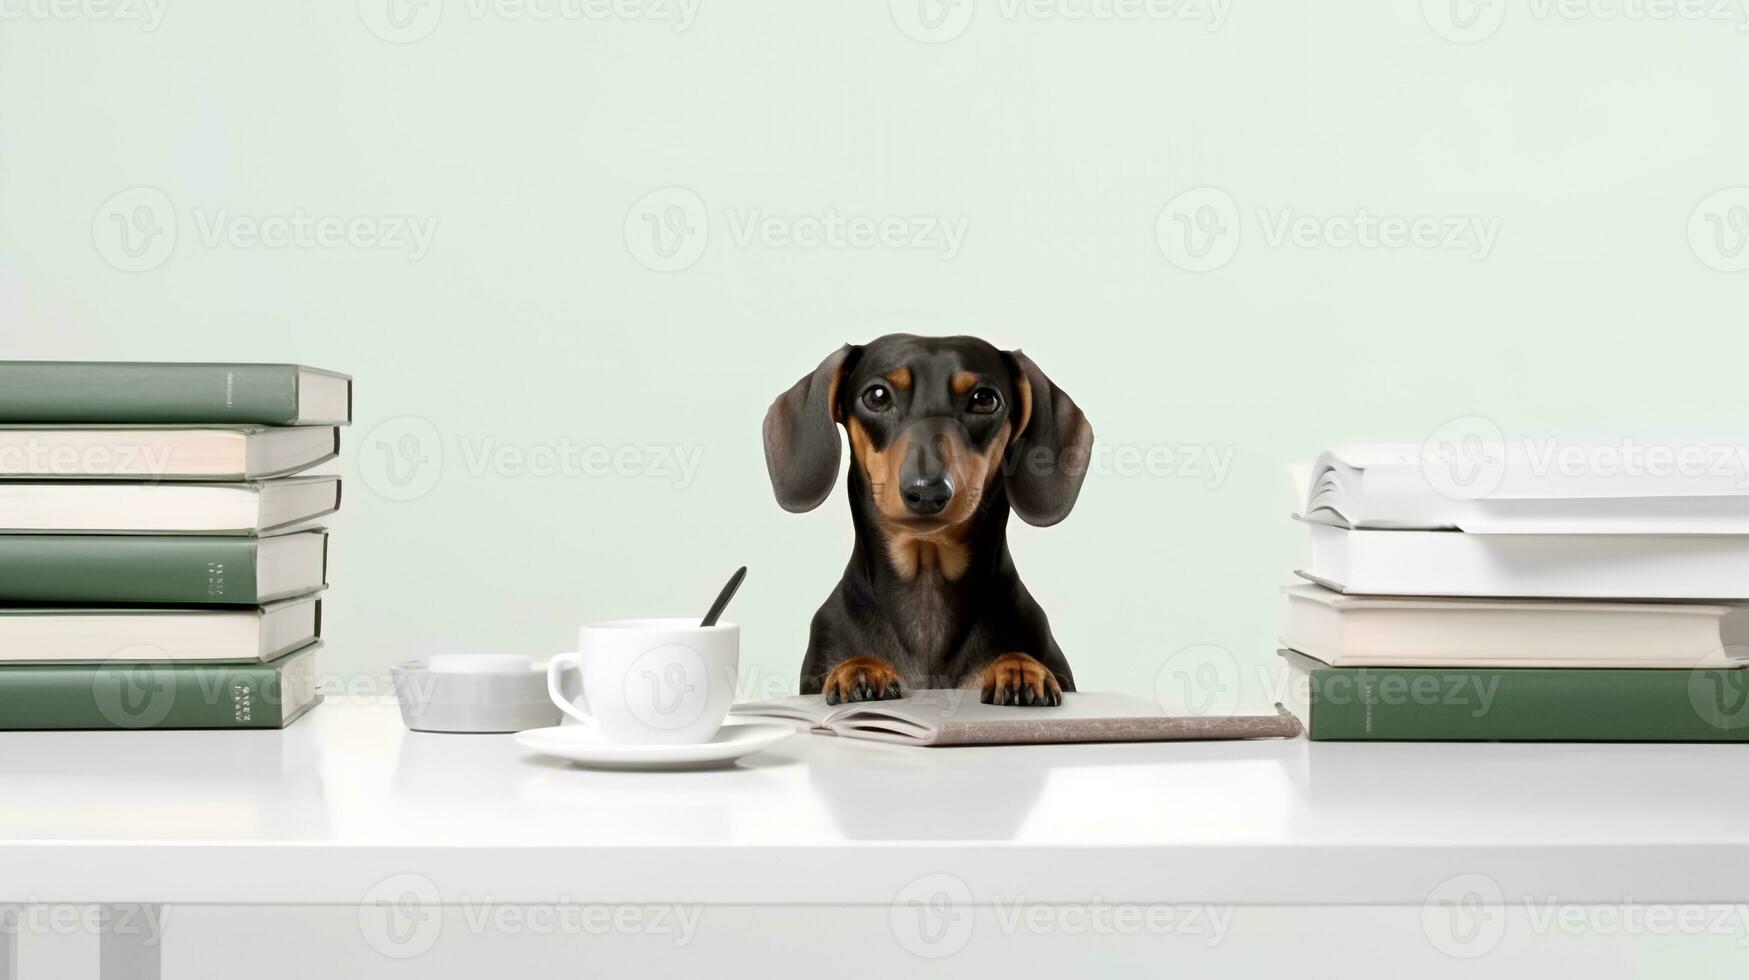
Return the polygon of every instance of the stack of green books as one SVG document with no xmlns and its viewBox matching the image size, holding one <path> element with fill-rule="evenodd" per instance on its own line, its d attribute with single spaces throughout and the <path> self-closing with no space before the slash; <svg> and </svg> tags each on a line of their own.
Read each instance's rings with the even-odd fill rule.
<svg viewBox="0 0 1749 980">
<path fill-rule="evenodd" d="M 1749 447 L 1726 446 L 1689 454 L 1708 464 L 1690 471 L 1577 465 L 1560 471 L 1537 466 L 1536 444 L 1470 447 L 1470 456 L 1447 461 L 1418 447 L 1349 447 L 1320 456 L 1304 486 L 1300 517 L 1313 545 L 1299 584 L 1289 587 L 1280 654 L 1289 670 L 1286 700 L 1314 740 L 1749 742 L 1749 468 Z M 1575 447 L 1579 462 L 1620 460 L 1632 444 Z"/>
<path fill-rule="evenodd" d="M 313 522 L 339 507 L 339 478 L 304 472 L 338 456 L 339 428 L 351 420 L 351 378 L 291 364 L 0 361 L 0 730 L 247 728 L 283 728 L 320 701 L 313 655 L 320 646 L 321 593 L 327 586 L 328 531 Z"/>
</svg>

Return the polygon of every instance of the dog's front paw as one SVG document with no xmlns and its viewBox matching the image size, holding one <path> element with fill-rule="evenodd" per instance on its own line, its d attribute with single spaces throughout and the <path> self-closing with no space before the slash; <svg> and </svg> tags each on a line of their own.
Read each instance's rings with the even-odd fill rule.
<svg viewBox="0 0 1749 980">
<path fill-rule="evenodd" d="M 841 703 L 896 699 L 903 695 L 899 674 L 890 664 L 873 657 L 854 657 L 838 664 L 826 676 L 823 686 L 823 694 L 828 705 L 835 705 Z"/>
<path fill-rule="evenodd" d="M 1002 654 L 984 670 L 981 679 L 981 702 L 990 704 L 1024 706 L 1056 706 L 1062 703 L 1062 690 L 1053 672 L 1029 655 L 1021 653 Z"/>
</svg>

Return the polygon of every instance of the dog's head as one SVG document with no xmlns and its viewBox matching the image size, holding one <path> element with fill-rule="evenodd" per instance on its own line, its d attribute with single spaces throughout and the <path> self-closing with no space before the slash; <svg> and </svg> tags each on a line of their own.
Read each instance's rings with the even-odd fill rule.
<svg viewBox="0 0 1749 980">
<path fill-rule="evenodd" d="M 765 457 L 777 502 L 789 512 L 811 511 L 829 495 L 837 477 L 841 444 L 834 425 L 844 426 L 871 505 L 885 522 L 925 530 L 961 525 L 973 517 L 993 488 L 1002 487 L 1012 509 L 1031 525 L 1046 526 L 1059 522 L 1071 511 L 1086 473 L 1093 434 L 1081 410 L 1023 352 L 1002 350 L 973 337 L 929 338 L 894 334 L 862 346 L 846 345 L 776 399 L 764 418 Z"/>
</svg>

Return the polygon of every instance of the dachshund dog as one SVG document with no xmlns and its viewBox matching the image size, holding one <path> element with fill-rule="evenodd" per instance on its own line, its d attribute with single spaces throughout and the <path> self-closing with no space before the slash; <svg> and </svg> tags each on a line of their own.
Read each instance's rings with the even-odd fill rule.
<svg viewBox="0 0 1749 980">
<path fill-rule="evenodd" d="M 1094 435 L 1081 410 L 1026 356 L 971 337 L 929 338 L 895 334 L 836 351 L 773 402 L 763 423 L 765 457 L 776 500 L 788 512 L 809 512 L 825 500 L 838 478 L 841 424 L 853 453 L 847 482 L 856 543 L 842 579 L 813 619 L 801 676 L 802 693 L 823 693 L 829 704 L 898 698 L 906 688 L 978 687 L 982 702 L 1003 705 L 1056 705 L 1075 682 L 1042 611 L 1018 578 L 1004 534 L 1010 508 L 1029 524 L 1046 527 L 1065 519 L 1077 499 L 1087 468 Z"/>
</svg>

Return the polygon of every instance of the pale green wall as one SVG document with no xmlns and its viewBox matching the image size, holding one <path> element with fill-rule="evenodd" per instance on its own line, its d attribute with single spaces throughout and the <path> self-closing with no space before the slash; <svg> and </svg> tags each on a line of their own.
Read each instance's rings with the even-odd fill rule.
<svg viewBox="0 0 1749 980">
<path fill-rule="evenodd" d="M 698 610 L 735 564 L 753 567 L 736 607 L 754 685 L 793 683 L 808 620 L 849 549 L 842 502 L 793 518 L 769 499 L 756 431 L 766 403 L 835 345 L 892 330 L 976 333 L 1026 350 L 1085 407 L 1105 446 L 1210 446 L 1233 459 L 1227 478 L 1095 477 L 1066 525 L 1013 535 L 1024 579 L 1045 604 L 1083 686 L 1149 692 L 1174 651 L 1215 643 L 1242 679 L 1271 658 L 1281 582 L 1298 555 L 1283 466 L 1338 440 L 1419 440 L 1450 417 L 1484 413 L 1512 432 L 1743 434 L 1746 286 L 1730 255 L 1711 250 L 1706 215 L 1741 215 L 1749 192 L 1697 203 L 1749 180 L 1744 36 L 1736 23 L 1562 16 L 1546 5 L 1514 4 L 1494 34 L 1454 43 L 1446 6 L 1403 2 L 1222 4 L 1223 23 L 1005 18 L 1003 0 L 980 0 L 962 34 L 931 44 L 909 3 L 702 3 L 693 22 L 512 20 L 450 0 L 427 38 L 388 44 L 382 6 L 170 1 L 156 30 L 84 16 L 0 22 L 0 354 L 10 357 L 297 360 L 355 373 L 358 423 L 345 439 L 348 493 L 336 540 L 327 668 L 348 678 L 442 646 L 554 653 L 582 619 Z M 474 476 L 464 451 L 487 441 L 523 447 L 677 445 L 704 455 L 695 479 Z M 738 226 L 752 211 L 789 217 L 825 213 L 970 221 L 958 251 L 742 246 Z M 438 224 L 424 256 L 349 247 L 266 249 L 203 241 L 223 208 L 228 217 L 412 215 Z M 1499 219 L 1489 252 L 1271 245 L 1282 211 L 1324 216 L 1371 214 Z M 1458 971 L 1424 947 L 1413 910 L 1260 916 L 1282 969 L 1305 970 L 1294 923 L 1315 922 L 1412 970 Z M 155 269 L 123 273 L 105 202 L 136 185 L 160 189 L 179 222 L 175 250 Z M 1197 273 L 1174 266 L 1155 235 L 1164 205 L 1231 205 L 1238 246 L 1221 268 Z M 678 185 L 705 206 L 709 240 L 690 268 L 670 272 L 638 237 L 644 196 Z M 396 502 L 376 443 L 423 433 L 445 456 L 422 497 Z M 330 963 L 369 964 L 347 911 L 296 914 Z M 1605 937 L 1586 947 L 1595 976 L 1631 975 L 1659 951 Z M 574 965 L 577 946 L 473 946 L 536 970 Z M 1490 966 L 1538 976 L 1549 963 L 1502 952 Z M 252 912 L 237 928 L 287 930 L 292 919 Z"/>
<path fill-rule="evenodd" d="M 1494 35 L 1456 44 L 1438 3 L 1222 5 L 1224 21 L 1043 19 L 981 0 L 962 34 L 931 44 L 909 4 L 702 4 L 693 22 L 510 19 L 451 0 L 428 37 L 393 45 L 377 6 L 170 2 L 157 29 L 91 18 L 12 20 L 0 32 L 0 311 L 5 356 L 299 360 L 356 374 L 358 423 L 345 436 L 348 495 L 337 529 L 328 668 L 350 676 L 441 646 L 549 653 L 567 648 L 581 619 L 699 610 L 735 564 L 753 567 L 736 607 L 755 684 L 792 683 L 809 616 L 843 567 L 850 532 L 841 500 L 796 518 L 769 499 L 757 435 L 764 406 L 836 344 L 893 330 L 974 333 L 1026 350 L 1085 407 L 1105 447 L 1210 447 L 1232 458 L 1227 477 L 1096 476 L 1064 526 L 1014 532 L 1016 557 L 1085 686 L 1149 692 L 1170 653 L 1205 642 L 1231 650 L 1243 676 L 1271 659 L 1281 583 L 1299 553 L 1283 467 L 1338 440 L 1419 440 L 1450 417 L 1484 413 L 1510 431 L 1743 433 L 1744 290 L 1704 234 L 1690 246 L 1690 212 L 1714 191 L 1749 183 L 1743 36 L 1730 22 L 1608 20 L 1515 4 Z M 678 446 L 702 455 L 695 479 L 472 475 L 467 452 L 490 440 L 508 446 Z M 966 233 L 951 259 L 938 250 L 770 247 L 738 236 L 747 217 L 827 212 L 957 223 Z M 273 249 L 206 242 L 211 223 L 292 215 L 411 216 L 437 227 L 423 256 L 346 246 Z M 1325 216 L 1473 217 L 1495 231 L 1486 251 L 1307 247 L 1270 241 L 1283 214 Z M 106 201 L 137 185 L 162 190 L 179 223 L 175 250 L 155 269 L 119 272 Z M 1214 271 L 1184 271 L 1156 240 L 1163 207 L 1175 199 L 1238 222 L 1237 251 Z M 658 273 L 639 209 L 703 205 L 709 239 L 689 268 Z M 423 497 L 387 500 L 380 444 L 422 433 L 445 457 Z M 1707 205 L 1727 218 L 1747 192 Z"/>
</svg>

